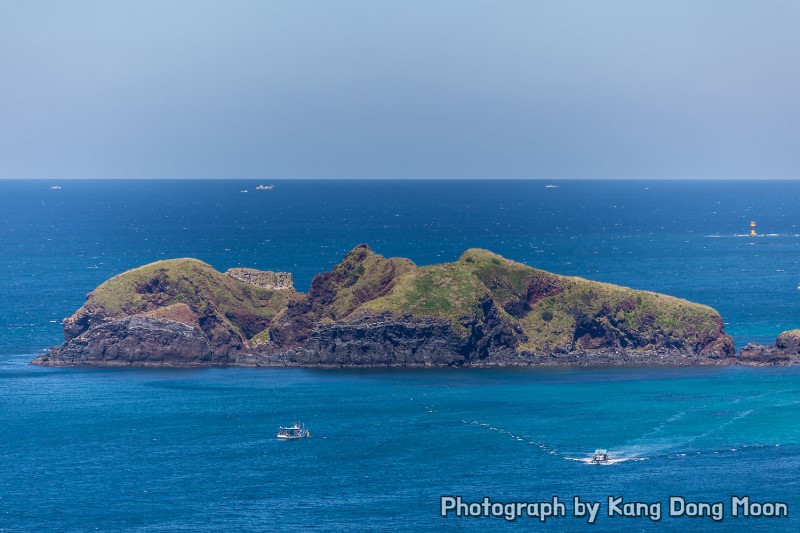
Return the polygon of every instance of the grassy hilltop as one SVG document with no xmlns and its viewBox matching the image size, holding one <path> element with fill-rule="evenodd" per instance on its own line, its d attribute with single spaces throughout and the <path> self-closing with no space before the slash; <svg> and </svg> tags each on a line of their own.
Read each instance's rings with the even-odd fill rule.
<svg viewBox="0 0 800 533">
<path fill-rule="evenodd" d="M 93 325 L 112 319 L 141 314 L 180 322 L 199 328 L 212 335 L 228 335 L 235 339 L 247 339 L 266 329 L 276 314 L 285 309 L 289 300 L 299 296 L 294 291 L 265 289 L 241 282 L 217 271 L 209 265 L 196 259 L 183 258 L 160 261 L 130 270 L 104 282 L 88 295 L 86 303 L 64 322 L 66 339 L 80 335 Z"/>
<path fill-rule="evenodd" d="M 701 346 L 710 339 L 720 336 L 722 323 L 718 313 L 712 308 L 665 295 L 572 277 L 557 275 L 506 259 L 486 250 L 471 249 L 464 252 L 457 262 L 416 268 L 404 274 L 387 295 L 363 304 L 362 309 L 436 316 L 450 320 L 457 329 L 464 317 L 482 318 L 480 300 L 491 299 L 497 304 L 501 318 L 520 327 L 527 337 L 527 341 L 519 345 L 518 350 L 542 353 L 572 346 L 588 349 L 616 346 L 624 348 L 654 348 L 657 344 Z"/>
</svg>

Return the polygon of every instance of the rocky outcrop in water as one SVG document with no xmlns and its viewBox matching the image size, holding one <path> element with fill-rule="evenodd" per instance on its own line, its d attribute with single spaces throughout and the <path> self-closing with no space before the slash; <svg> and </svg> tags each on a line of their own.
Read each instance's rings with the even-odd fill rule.
<svg viewBox="0 0 800 533">
<path fill-rule="evenodd" d="M 115 276 L 88 295 L 86 304 L 64 321 L 65 343 L 32 361 L 44 365 L 82 365 L 198 366 L 213 365 L 266 366 L 457 366 L 631 364 L 724 364 L 737 361 L 730 336 L 724 333 L 719 313 L 708 307 L 660 294 L 553 274 L 508 260 L 484 250 L 468 250 L 454 263 L 419 267 L 406 258 L 384 258 L 362 244 L 350 252 L 333 270 L 316 276 L 307 294 L 296 292 L 270 273 L 240 269 L 223 275 L 204 263 L 191 259 L 161 261 Z"/>
<path fill-rule="evenodd" d="M 740 357 L 744 363 L 749 364 L 766 366 L 800 364 L 800 329 L 783 332 L 777 337 L 775 343 L 771 345 L 765 346 L 753 343 L 747 345 L 742 349 Z"/>
</svg>

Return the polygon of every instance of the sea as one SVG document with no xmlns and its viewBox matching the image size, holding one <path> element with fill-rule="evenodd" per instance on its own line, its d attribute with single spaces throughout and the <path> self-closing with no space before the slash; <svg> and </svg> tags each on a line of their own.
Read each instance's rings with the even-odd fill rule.
<svg viewBox="0 0 800 533">
<path fill-rule="evenodd" d="M 674 295 L 716 308 L 739 349 L 750 342 L 771 343 L 780 332 L 800 325 L 800 181 L 752 181 L 278 180 L 269 182 L 230 180 L 0 180 L 0 531 L 259 531 L 279 529 L 337 531 L 800 531 L 800 367 L 393 369 L 101 369 L 33 367 L 27 363 L 44 349 L 62 342 L 61 320 L 80 306 L 91 289 L 115 274 L 160 259 L 195 256 L 222 271 L 239 266 L 293 272 L 297 290 L 307 291 L 315 274 L 331 269 L 352 247 L 364 242 L 381 255 L 408 257 L 419 265 L 455 261 L 466 248 L 482 248 L 547 271 Z M 277 428 L 300 420 L 311 430 L 310 439 L 278 441 Z M 594 449 L 608 449 L 609 463 L 590 464 Z"/>
</svg>

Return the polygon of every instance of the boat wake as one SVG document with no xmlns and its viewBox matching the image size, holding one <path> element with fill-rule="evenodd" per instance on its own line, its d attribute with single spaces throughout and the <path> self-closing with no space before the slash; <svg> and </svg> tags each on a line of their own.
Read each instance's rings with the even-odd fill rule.
<svg viewBox="0 0 800 533">
<path fill-rule="evenodd" d="M 537 447 L 538 448 L 549 455 L 556 456 L 564 456 L 555 448 L 550 446 L 543 442 L 535 440 L 531 437 L 524 435 L 515 433 L 511 431 L 493 426 L 487 423 L 474 420 L 470 421 L 462 419 L 463 423 L 480 427 L 505 435 L 518 442 Z"/>
<path fill-rule="evenodd" d="M 684 457 L 688 455 L 699 455 L 705 452 L 694 448 L 695 442 L 720 432 L 744 418 L 752 415 L 755 409 L 745 409 L 734 413 L 728 418 L 715 426 L 698 433 L 694 432 L 682 435 L 672 434 L 668 435 L 663 433 L 665 428 L 683 420 L 688 412 L 680 411 L 671 416 L 648 432 L 615 449 L 615 458 L 622 457 L 639 460 L 652 459 L 658 457 Z"/>
<path fill-rule="evenodd" d="M 736 452 L 749 445 L 743 444 L 733 447 L 723 446 L 710 449 L 706 446 L 698 446 L 697 442 L 724 431 L 734 424 L 758 411 L 758 407 L 749 405 L 743 409 L 730 413 L 715 425 L 698 431 L 696 427 L 689 429 L 686 424 L 692 427 L 692 411 L 681 410 L 670 415 L 650 430 L 610 450 L 607 461 L 598 462 L 593 460 L 593 456 L 585 451 L 560 449 L 536 438 L 477 420 L 462 419 L 462 423 L 482 428 L 508 437 L 521 444 L 532 446 L 553 457 L 584 464 L 605 466 L 629 462 L 639 462 L 659 458 L 674 459 L 711 453 L 715 454 Z M 772 391 L 764 394 L 743 398 L 739 400 L 745 402 L 777 394 Z"/>
<path fill-rule="evenodd" d="M 477 426 L 507 436 L 512 439 L 525 445 L 534 446 L 548 455 L 570 461 L 580 462 L 585 464 L 606 466 L 631 461 L 644 461 L 648 458 L 629 453 L 623 450 L 619 450 L 613 453 L 608 453 L 608 460 L 601 463 L 592 463 L 593 456 L 579 457 L 572 457 L 578 453 L 568 452 L 562 452 L 558 449 L 546 443 L 522 434 L 517 434 L 509 430 L 491 425 L 491 424 L 475 420 L 466 420 L 462 419 L 462 423 Z"/>
</svg>

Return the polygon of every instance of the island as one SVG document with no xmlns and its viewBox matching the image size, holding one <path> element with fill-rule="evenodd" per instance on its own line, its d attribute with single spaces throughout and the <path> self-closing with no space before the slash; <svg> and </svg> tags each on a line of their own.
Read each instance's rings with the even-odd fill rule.
<svg viewBox="0 0 800 533">
<path fill-rule="evenodd" d="M 222 273 L 202 261 L 187 258 L 158 261 L 115 276 L 88 294 L 84 305 L 63 322 L 65 342 L 33 360 L 33 365 L 90 366 L 406 367 L 541 365 L 655 365 L 784 364 L 796 359 L 767 355 L 781 348 L 762 347 L 765 355 L 758 355 L 752 346 L 749 357 L 738 357 L 719 313 L 710 307 L 666 295 L 546 272 L 481 249 L 469 249 L 453 263 L 419 266 L 404 258 L 385 258 L 363 244 L 354 248 L 331 271 L 316 275 L 307 293 L 295 291 L 291 274 L 239 268 Z"/>
</svg>

